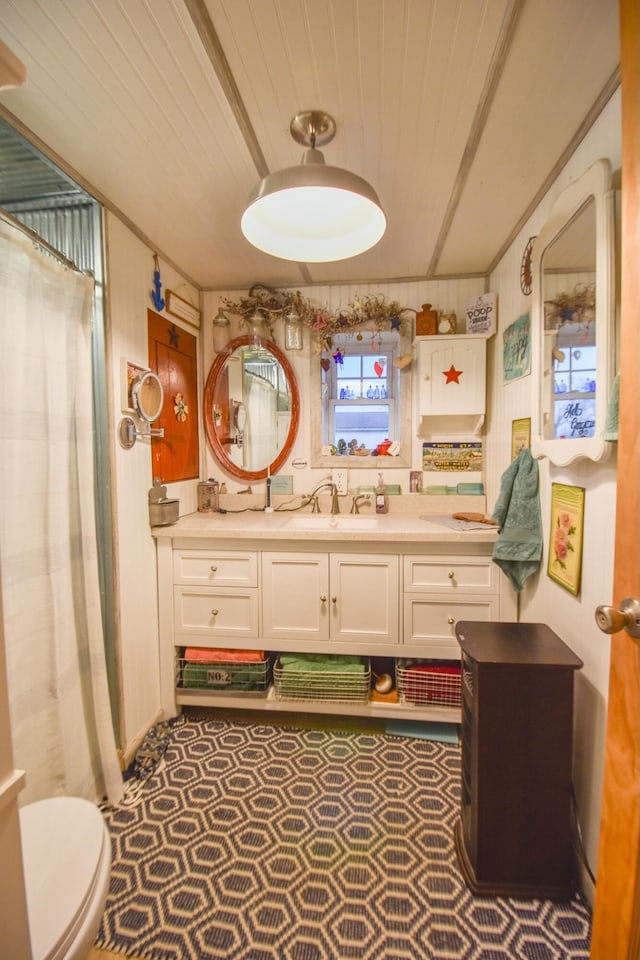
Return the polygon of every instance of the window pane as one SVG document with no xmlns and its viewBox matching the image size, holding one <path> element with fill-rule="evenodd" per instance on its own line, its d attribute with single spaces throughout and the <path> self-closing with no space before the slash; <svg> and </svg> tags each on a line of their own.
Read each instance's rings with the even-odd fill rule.
<svg viewBox="0 0 640 960">
<path fill-rule="evenodd" d="M 378 356 L 374 354 L 362 355 L 363 376 L 378 379 L 386 379 L 387 359 L 385 356 Z"/>
<path fill-rule="evenodd" d="M 360 378 L 361 374 L 361 360 L 360 356 L 348 355 L 343 356 L 343 364 L 337 363 L 335 365 L 338 378 L 346 377 L 351 378 Z"/>
<path fill-rule="evenodd" d="M 341 439 L 348 445 L 352 440 L 356 440 L 358 446 L 364 445 L 365 448 L 370 449 L 390 436 L 390 413 L 388 405 L 364 404 L 353 404 L 345 405 L 337 403 L 334 409 L 334 435 L 332 441 L 337 447 Z"/>
<path fill-rule="evenodd" d="M 338 399 L 357 399 L 362 397 L 362 382 L 359 380 L 338 380 Z"/>
</svg>

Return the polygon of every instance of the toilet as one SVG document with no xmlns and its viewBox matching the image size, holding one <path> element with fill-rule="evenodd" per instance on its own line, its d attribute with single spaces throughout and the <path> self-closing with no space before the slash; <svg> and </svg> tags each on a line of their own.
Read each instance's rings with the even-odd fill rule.
<svg viewBox="0 0 640 960">
<path fill-rule="evenodd" d="M 77 797 L 57 797 L 28 804 L 19 811 L 27 904 L 33 960 L 86 960 L 97 934 L 107 898 L 111 861 L 110 839 L 104 819 L 95 804 Z"/>
</svg>

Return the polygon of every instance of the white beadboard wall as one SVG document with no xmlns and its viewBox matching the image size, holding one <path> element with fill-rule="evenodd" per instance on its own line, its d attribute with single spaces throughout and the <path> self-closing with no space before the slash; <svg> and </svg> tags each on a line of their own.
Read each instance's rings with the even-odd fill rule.
<svg viewBox="0 0 640 960">
<path fill-rule="evenodd" d="M 121 417 L 120 357 L 148 366 L 147 309 L 154 309 L 151 297 L 154 267 L 153 252 L 111 213 L 106 213 L 107 254 L 108 312 L 111 378 L 111 438 L 114 470 L 117 582 L 119 601 L 119 665 L 123 748 L 128 758 L 140 739 L 158 718 L 160 701 L 155 543 L 150 533 L 148 514 L 148 491 L 152 484 L 150 442 L 139 439 L 131 450 L 123 450 L 116 434 Z M 163 295 L 168 288 L 195 305 L 199 303 L 199 292 L 185 282 L 181 276 L 159 260 Z M 168 496 L 180 498 L 180 514 L 193 513 L 197 508 L 196 480 L 168 485 Z M 182 325 L 178 319 L 167 315 L 168 322 Z M 195 333 L 195 328 L 184 323 L 185 330 Z"/>
<path fill-rule="evenodd" d="M 396 300 L 401 306 L 419 310 L 427 302 L 440 311 L 454 311 L 458 317 L 464 317 L 465 302 L 487 291 L 485 278 L 470 279 L 376 284 L 338 285 L 297 287 L 303 295 L 320 307 L 325 306 L 333 312 L 345 307 L 358 295 L 383 295 L 390 301 Z M 302 469 L 293 469 L 286 463 L 280 472 L 293 474 L 294 493 L 309 492 L 317 482 L 327 474 L 326 469 L 313 469 L 309 466 L 311 456 L 310 427 L 311 411 L 314 400 L 310 391 L 310 363 L 318 357 L 313 351 L 309 331 L 304 330 L 304 351 L 286 353 L 296 374 L 301 395 L 301 414 L 299 434 L 288 464 L 297 459 L 308 464 Z M 394 469 L 391 459 L 387 479 L 391 482 L 400 483 L 403 492 L 409 492 L 409 471 L 422 468 L 422 440 L 416 436 L 415 422 L 417 405 L 414 374 L 417 365 L 413 363 L 409 374 L 401 373 L 404 382 L 410 379 L 413 383 L 412 400 L 413 425 L 412 430 L 412 461 L 410 469 Z M 211 322 L 224 298 L 237 302 L 242 295 L 235 291 L 217 291 L 204 294 L 204 336 L 203 340 L 204 370 L 208 370 L 212 360 Z M 350 470 L 349 486 L 375 483 L 380 467 L 369 469 Z M 221 479 L 220 469 L 207 448 L 206 474 Z M 274 332 L 277 345 L 283 349 L 283 324 L 277 324 Z M 224 476 L 229 492 L 245 487 Z M 236 326 L 231 327 L 234 336 L 244 332 Z M 255 484 L 254 492 L 265 485 Z"/>
<path fill-rule="evenodd" d="M 583 460 L 563 468 L 553 466 L 545 459 L 539 461 L 540 496 L 544 536 L 544 555 L 541 571 L 526 584 L 520 600 L 520 620 L 547 623 L 585 662 L 576 679 L 576 708 L 574 781 L 583 836 L 590 865 L 596 868 L 602 782 L 610 646 L 608 637 L 599 631 L 594 620 L 595 606 L 612 600 L 616 490 L 615 445 L 611 458 L 602 465 Z M 491 277 L 489 288 L 499 296 L 499 334 L 490 341 L 488 372 L 488 401 L 486 469 L 488 504 L 493 504 L 499 492 L 500 478 L 510 459 L 511 420 L 532 415 L 532 385 L 530 376 L 503 385 L 502 377 L 502 333 L 507 326 L 531 308 L 531 298 L 522 295 L 519 283 L 520 260 L 528 237 L 538 235 L 556 198 L 569 182 L 582 174 L 597 158 L 609 158 L 613 172 L 620 169 L 621 157 L 620 93 L 614 96 Z M 550 516 L 550 494 L 553 481 L 585 487 L 585 512 L 581 594 L 576 598 L 549 578 L 546 573 Z"/>
</svg>

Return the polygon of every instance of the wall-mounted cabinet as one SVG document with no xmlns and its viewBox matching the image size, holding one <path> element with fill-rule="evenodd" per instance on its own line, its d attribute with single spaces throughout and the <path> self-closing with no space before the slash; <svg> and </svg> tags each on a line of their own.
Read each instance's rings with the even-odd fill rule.
<svg viewBox="0 0 640 960">
<path fill-rule="evenodd" d="M 486 338 L 478 336 L 436 336 L 432 337 L 419 337 L 415 340 L 418 364 L 418 406 L 419 434 L 423 436 L 434 434 L 461 434 L 478 433 L 483 425 L 486 406 Z"/>
</svg>

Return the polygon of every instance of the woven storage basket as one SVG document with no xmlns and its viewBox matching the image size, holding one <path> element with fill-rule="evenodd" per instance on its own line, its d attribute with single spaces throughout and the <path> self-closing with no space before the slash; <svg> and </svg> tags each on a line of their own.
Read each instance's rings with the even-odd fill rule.
<svg viewBox="0 0 640 960">
<path fill-rule="evenodd" d="M 422 705 L 426 704 L 459 707 L 461 703 L 461 666 L 459 662 L 451 661 L 417 661 L 399 660 L 396 669 L 396 677 L 399 702 Z"/>
<path fill-rule="evenodd" d="M 317 665 L 312 669 L 286 669 L 278 658 L 274 667 L 274 688 L 277 699 L 295 701 L 348 702 L 366 702 L 369 698 L 371 675 L 370 664 L 368 658 L 358 658 L 362 663 L 363 668 L 362 672 L 341 671 L 338 665 L 326 670 L 318 669 Z"/>
</svg>

